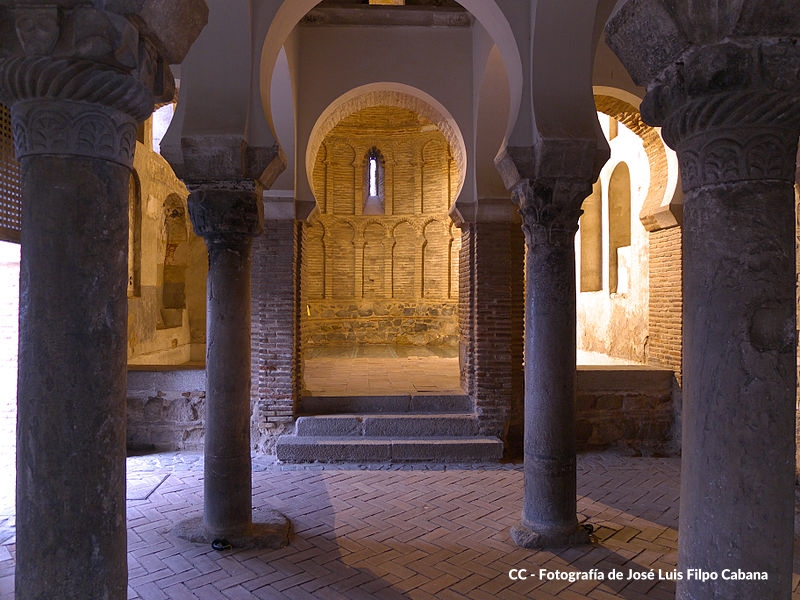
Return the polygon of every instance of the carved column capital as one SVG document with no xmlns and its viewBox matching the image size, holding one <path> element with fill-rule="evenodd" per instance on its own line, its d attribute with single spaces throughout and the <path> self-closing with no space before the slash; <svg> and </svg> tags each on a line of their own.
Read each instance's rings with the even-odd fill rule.
<svg viewBox="0 0 800 600">
<path fill-rule="evenodd" d="M 582 213 L 581 205 L 584 199 L 591 193 L 592 183 L 578 179 L 559 178 L 554 180 L 540 179 L 533 181 L 526 179 L 521 179 L 512 190 L 513 200 L 517 204 L 522 220 L 522 226 L 529 249 L 544 244 L 572 249 L 578 226 L 578 221 Z"/>
<path fill-rule="evenodd" d="M 171 100 L 174 95 L 174 81 L 161 48 L 175 53 L 173 58 L 182 58 L 179 49 L 165 46 L 157 36 L 168 34 L 156 26 L 159 20 L 149 2 L 113 4 L 114 10 L 102 10 L 89 5 L 75 6 L 74 2 L 42 6 L 10 1 L 7 6 L 0 7 L 0 100 L 11 107 L 17 156 L 21 158 L 36 154 L 78 155 L 108 160 L 131 166 L 135 144 L 136 122 L 143 120 L 152 112 L 155 102 Z M 187 5 L 191 0 L 178 0 L 177 5 Z"/>
<path fill-rule="evenodd" d="M 794 180 L 796 143 L 800 129 L 800 49 L 789 40 L 766 38 L 732 40 L 690 47 L 681 60 L 668 66 L 650 86 L 642 106 L 642 115 L 649 123 L 662 126 L 662 134 L 666 142 L 678 152 L 685 190 L 727 182 L 769 179 Z"/>
<path fill-rule="evenodd" d="M 263 204 L 254 190 L 203 187 L 190 193 L 188 204 L 190 218 L 196 234 L 204 238 L 210 249 L 211 245 L 234 246 L 250 243 L 251 238 L 261 233 L 263 226 Z"/>
</svg>

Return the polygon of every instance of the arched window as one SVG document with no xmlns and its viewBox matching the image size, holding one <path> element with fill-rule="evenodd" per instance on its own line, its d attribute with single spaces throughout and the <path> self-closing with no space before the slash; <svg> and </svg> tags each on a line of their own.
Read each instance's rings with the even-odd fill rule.
<svg viewBox="0 0 800 600">
<path fill-rule="evenodd" d="M 624 162 L 620 162 L 614 170 L 611 176 L 608 187 L 609 251 L 609 293 L 624 293 L 628 291 L 628 279 L 631 238 L 631 184 L 629 168 Z"/>
<path fill-rule="evenodd" d="M 374 146 L 367 154 L 365 166 L 365 199 L 362 211 L 362 214 L 369 215 L 381 215 L 385 214 L 384 192 L 384 160 L 379 150 Z"/>
</svg>

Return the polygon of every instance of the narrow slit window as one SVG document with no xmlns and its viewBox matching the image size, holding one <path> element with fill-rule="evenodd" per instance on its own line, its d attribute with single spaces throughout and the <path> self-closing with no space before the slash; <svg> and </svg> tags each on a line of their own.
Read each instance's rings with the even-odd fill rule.
<svg viewBox="0 0 800 600">
<path fill-rule="evenodd" d="M 369 160 L 369 197 L 378 197 L 377 167 L 377 159 L 375 155 L 370 155 Z"/>
<path fill-rule="evenodd" d="M 380 215 L 385 214 L 384 197 L 384 159 L 380 152 L 376 147 L 372 147 L 366 156 L 364 176 L 364 192 L 365 196 L 362 210 L 362 214 L 369 215 Z"/>
</svg>

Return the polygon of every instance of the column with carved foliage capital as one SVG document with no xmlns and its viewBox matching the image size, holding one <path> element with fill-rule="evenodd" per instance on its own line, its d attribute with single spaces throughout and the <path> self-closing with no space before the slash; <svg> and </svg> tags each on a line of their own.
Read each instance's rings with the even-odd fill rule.
<svg viewBox="0 0 800 600">
<path fill-rule="evenodd" d="M 796 362 L 795 167 L 800 121 L 800 15 L 795 2 L 746 0 L 724 3 L 678 3 L 664 0 L 626 0 L 619 3 L 606 28 L 606 39 L 638 85 L 648 88 L 640 110 L 646 123 L 662 126 L 663 139 L 677 151 L 685 195 L 683 215 L 683 365 L 682 460 L 678 568 L 724 573 L 723 569 L 768 573 L 768 577 L 747 584 L 723 578 L 708 586 L 691 578 L 677 581 L 676 598 L 787 598 L 791 595 L 794 498 Z"/>
<path fill-rule="evenodd" d="M 534 180 L 522 179 L 513 187 L 513 197 L 519 208 L 527 243 L 526 266 L 524 449 L 524 496 L 521 522 L 511 529 L 511 537 L 519 546 L 533 548 L 554 547 L 587 543 L 590 536 L 577 520 L 575 420 L 576 336 L 576 296 L 574 239 L 581 213 L 581 203 L 591 191 L 591 181 L 577 177 L 540 177 Z"/>
<path fill-rule="evenodd" d="M 203 516 L 182 521 L 176 528 L 176 534 L 189 540 L 208 543 L 222 537 L 235 546 L 278 548 L 287 544 L 290 527 L 288 520 L 276 511 L 261 509 L 253 520 L 250 440 L 251 304 L 251 249 L 253 238 L 263 230 L 263 204 L 251 179 L 240 181 L 205 185 L 191 191 L 188 202 L 190 217 L 196 234 L 204 238 L 208 249 L 206 352 L 206 423 L 204 439 L 204 499 Z"/>
<path fill-rule="evenodd" d="M 69 2 L 41 5 L 14 1 L 0 8 L 0 100 L 11 108 L 13 128 L 17 157 L 21 160 L 30 155 L 69 155 L 103 159 L 131 167 L 136 138 L 136 123 L 149 116 L 155 103 L 169 101 L 174 97 L 174 83 L 167 63 L 180 61 L 206 20 L 205 3 L 196 0 L 182 0 L 169 9 L 160 8 L 152 2 L 110 3 L 110 10 Z M 168 24 L 173 12 L 182 14 L 187 20 L 182 24 Z"/>
<path fill-rule="evenodd" d="M 578 229 L 578 221 L 582 213 L 581 205 L 584 199 L 591 193 L 592 183 L 583 180 L 562 178 L 551 180 L 541 178 L 533 181 L 523 179 L 512 190 L 513 199 L 518 207 L 522 220 L 522 226 L 528 246 L 532 248 L 543 244 L 572 248 L 574 237 Z"/>
<path fill-rule="evenodd" d="M 690 191 L 703 186 L 764 180 L 794 182 L 795 158 L 800 125 L 800 50 L 793 40 L 773 39 L 735 40 L 693 47 L 684 62 L 669 65 L 650 86 L 642 105 L 642 117 L 652 124 L 661 126 L 664 139 L 678 154 L 684 191 Z"/>
<path fill-rule="evenodd" d="M 127 560 L 125 484 L 126 456 L 127 289 L 128 191 L 138 122 L 148 117 L 156 102 L 172 100 L 174 88 L 167 64 L 180 61 L 206 20 L 204 1 L 109 0 L 100 2 L 6 0 L 0 3 L 0 101 L 10 106 L 16 154 L 20 164 L 22 203 L 17 453 L 17 546 L 14 593 L 19 600 L 39 598 L 104 598 L 122 600 L 127 597 Z"/>
</svg>

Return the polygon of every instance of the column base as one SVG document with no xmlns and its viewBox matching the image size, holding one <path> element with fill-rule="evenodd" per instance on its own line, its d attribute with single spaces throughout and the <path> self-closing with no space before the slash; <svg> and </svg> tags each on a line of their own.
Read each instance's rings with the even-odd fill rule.
<svg viewBox="0 0 800 600">
<path fill-rule="evenodd" d="M 573 529 L 566 530 L 562 528 L 547 530 L 535 531 L 523 523 L 511 526 L 510 535 L 516 545 L 523 548 L 536 549 L 557 548 L 591 544 L 590 528 L 579 524 Z"/>
<path fill-rule="evenodd" d="M 253 511 L 253 521 L 245 531 L 231 535 L 213 534 L 206 529 L 202 516 L 188 519 L 180 522 L 173 528 L 172 533 L 178 537 L 194 543 L 209 544 L 220 545 L 218 549 L 237 548 L 254 548 L 277 549 L 288 546 L 292 532 L 292 524 L 286 516 L 274 509 L 258 509 Z"/>
</svg>

